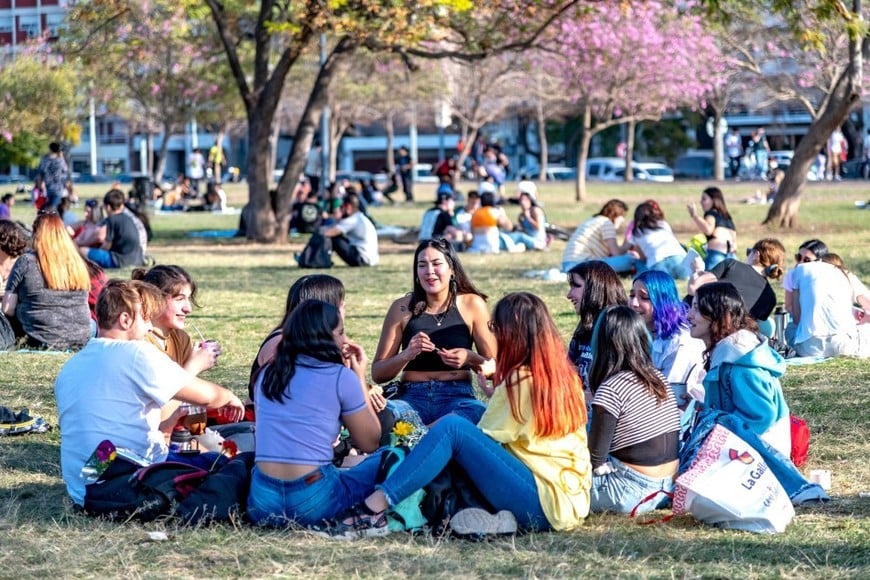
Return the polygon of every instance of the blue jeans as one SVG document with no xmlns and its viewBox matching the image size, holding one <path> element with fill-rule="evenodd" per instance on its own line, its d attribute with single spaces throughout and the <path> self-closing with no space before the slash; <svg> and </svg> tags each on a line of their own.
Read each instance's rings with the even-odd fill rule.
<svg viewBox="0 0 870 580">
<path fill-rule="evenodd" d="M 474 392 L 472 384 L 466 380 L 444 381 L 430 380 L 421 382 L 404 382 L 406 391 L 400 398 L 417 411 L 423 423 L 429 425 L 444 416 L 453 413 L 462 417 L 475 424 L 479 421 L 486 409 L 485 404 L 476 398 Z"/>
<path fill-rule="evenodd" d="M 435 424 L 405 459 L 380 486 L 391 506 L 395 505 L 429 483 L 453 460 L 464 470 L 474 485 L 496 510 L 507 510 L 513 513 L 522 528 L 544 531 L 552 529 L 541 506 L 536 483 L 531 470 L 511 453 L 464 418 L 450 415 Z"/>
<path fill-rule="evenodd" d="M 92 248 L 88 250 L 87 258 L 105 269 L 114 269 L 119 267 L 111 254 L 108 250 L 97 248 Z"/>
<path fill-rule="evenodd" d="M 735 259 L 735 253 L 729 253 L 728 254 L 715 250 L 708 250 L 706 251 L 705 264 L 705 270 L 710 271 L 721 262 L 728 258 Z"/>
<path fill-rule="evenodd" d="M 544 242 L 538 240 L 532 236 L 522 231 L 514 231 L 506 233 L 506 236 L 514 242 L 515 244 L 522 245 L 528 250 L 542 249 L 544 246 Z"/>
<path fill-rule="evenodd" d="M 590 493 L 590 511 L 595 512 L 601 512 L 630 513 L 638 503 L 649 495 L 660 490 L 672 492 L 674 483 L 674 477 L 654 478 L 645 475 L 627 466 L 622 462 L 611 456 L 608 461 L 616 471 L 603 475 L 593 475 Z M 663 495 L 657 500 L 652 500 L 639 507 L 637 513 L 645 513 L 655 509 L 668 497 Z"/>
<path fill-rule="evenodd" d="M 635 258 L 627 253 L 619 256 L 611 256 L 603 258 L 592 258 L 595 260 L 601 261 L 607 264 L 617 272 L 621 274 L 632 272 L 635 266 Z M 566 261 L 562 263 L 562 272 L 568 272 L 571 268 L 580 263 L 588 260 L 584 260 L 580 261 Z"/>
<path fill-rule="evenodd" d="M 323 520 L 335 517 L 350 507 L 362 501 L 373 492 L 381 461 L 381 452 L 376 452 L 354 468 L 340 469 L 331 464 L 325 465 L 310 473 L 294 480 L 282 480 L 265 475 L 255 466 L 252 472 L 252 479 L 248 497 L 247 516 L 253 524 L 282 527 L 290 523 L 306 526 L 321 524 Z"/>
<path fill-rule="evenodd" d="M 695 427 L 691 431 L 688 438 L 682 446 L 680 452 L 680 474 L 688 470 L 698 453 L 704 441 L 716 424 L 720 424 L 742 439 L 759 454 L 787 493 L 794 506 L 809 501 L 827 501 L 829 498 L 820 485 L 807 481 L 790 460 L 765 442 L 739 417 L 718 410 L 707 410 L 699 413 Z"/>
<path fill-rule="evenodd" d="M 691 272 L 683 265 L 684 259 L 683 257 L 675 256 L 671 256 L 654 264 L 650 269 L 667 273 L 676 280 L 685 280 L 690 276 Z"/>
</svg>

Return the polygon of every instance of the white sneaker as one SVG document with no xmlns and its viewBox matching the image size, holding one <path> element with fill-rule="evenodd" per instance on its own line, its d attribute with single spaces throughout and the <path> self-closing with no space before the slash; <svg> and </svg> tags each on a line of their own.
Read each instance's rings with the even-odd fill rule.
<svg viewBox="0 0 870 580">
<path fill-rule="evenodd" d="M 496 515 L 479 508 L 466 508 L 456 513 L 450 520 L 450 525 L 453 532 L 459 535 L 508 535 L 517 533 L 517 522 L 515 516 L 510 512 L 505 510 L 499 511 Z"/>
</svg>

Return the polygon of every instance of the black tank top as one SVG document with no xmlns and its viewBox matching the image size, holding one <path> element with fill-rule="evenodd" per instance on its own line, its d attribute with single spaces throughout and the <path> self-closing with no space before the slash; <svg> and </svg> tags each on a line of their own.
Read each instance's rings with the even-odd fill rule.
<svg viewBox="0 0 870 580">
<path fill-rule="evenodd" d="M 713 216 L 715 221 L 714 227 L 720 227 L 736 231 L 735 225 L 732 219 L 726 218 L 716 210 L 710 210 L 704 213 L 704 217 Z M 705 237 L 709 240 L 715 236 L 709 235 Z"/>
<path fill-rule="evenodd" d="M 472 337 L 467 324 L 463 319 L 457 308 L 453 306 L 442 315 L 435 315 L 423 313 L 418 316 L 413 316 L 408 322 L 402 333 L 402 350 L 406 349 L 411 339 L 419 332 L 425 332 L 436 346 L 441 349 L 464 348 L 471 349 L 473 344 Z M 404 368 L 405 371 L 420 371 L 424 372 L 445 371 L 457 370 L 446 365 L 435 351 L 421 353 Z"/>
</svg>

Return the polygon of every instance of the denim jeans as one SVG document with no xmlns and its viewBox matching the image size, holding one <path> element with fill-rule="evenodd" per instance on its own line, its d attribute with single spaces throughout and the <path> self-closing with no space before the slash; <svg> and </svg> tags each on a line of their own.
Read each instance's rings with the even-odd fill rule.
<svg viewBox="0 0 870 580">
<path fill-rule="evenodd" d="M 507 510 L 513 513 L 522 528 L 545 531 L 551 528 L 541 506 L 535 479 L 530 469 L 500 444 L 482 432 L 473 424 L 464 418 L 450 415 L 437 422 L 389 477 L 379 486 L 385 494 L 390 505 L 395 505 L 429 483 L 453 460 L 464 470 L 479 491 L 496 510 Z"/>
<path fill-rule="evenodd" d="M 601 512 L 630 513 L 644 498 L 653 493 L 660 490 L 672 492 L 674 483 L 674 477 L 654 478 L 645 475 L 629 467 L 614 457 L 608 457 L 608 462 L 613 467 L 614 471 L 604 475 L 593 475 L 590 493 L 590 511 L 595 512 Z M 652 500 L 639 507 L 637 513 L 645 513 L 655 509 L 668 497 L 663 495 L 657 500 Z"/>
<path fill-rule="evenodd" d="M 404 382 L 406 392 L 399 398 L 409 404 L 417 411 L 423 423 L 428 425 L 451 413 L 461 416 L 474 424 L 479 421 L 486 409 L 485 404 L 476 398 L 474 392 L 472 384 L 466 380 L 446 381 L 430 380 L 421 382 Z"/>
<path fill-rule="evenodd" d="M 108 250 L 97 248 L 90 248 L 88 252 L 87 258 L 105 269 L 114 269 L 119 267 L 111 254 Z"/>
<path fill-rule="evenodd" d="M 253 524 L 281 527 L 294 523 L 304 526 L 319 524 L 325 519 L 333 518 L 352 506 L 362 501 L 373 492 L 381 461 L 381 451 L 371 455 L 361 463 L 349 469 L 340 469 L 331 464 L 324 465 L 311 473 L 294 480 L 280 480 L 264 474 L 254 466 L 248 499 L 247 514 Z"/>
<path fill-rule="evenodd" d="M 718 410 L 707 410 L 699 413 L 696 424 L 680 451 L 680 474 L 688 470 L 698 453 L 704 441 L 716 424 L 720 424 L 742 439 L 760 455 L 785 490 L 794 506 L 809 501 L 826 501 L 830 498 L 818 484 L 807 481 L 790 460 L 765 442 L 753 431 L 745 421 L 733 415 Z"/>
<path fill-rule="evenodd" d="M 735 253 L 725 253 L 720 251 L 707 249 L 705 260 L 705 270 L 710 271 L 721 262 L 728 258 L 735 258 Z"/>
<path fill-rule="evenodd" d="M 516 244 L 524 246 L 528 250 L 543 249 L 545 242 L 541 241 L 526 233 L 521 231 L 506 232 L 506 236 Z"/>
</svg>

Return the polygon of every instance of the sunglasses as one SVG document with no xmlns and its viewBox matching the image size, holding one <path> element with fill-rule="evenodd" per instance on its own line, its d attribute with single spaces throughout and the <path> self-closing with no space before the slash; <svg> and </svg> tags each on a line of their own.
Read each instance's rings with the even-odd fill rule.
<svg viewBox="0 0 870 580">
<path fill-rule="evenodd" d="M 800 254 L 795 254 L 795 259 L 797 263 L 809 263 L 813 262 L 818 261 L 816 258 L 812 258 L 807 256 L 803 256 Z"/>
</svg>

